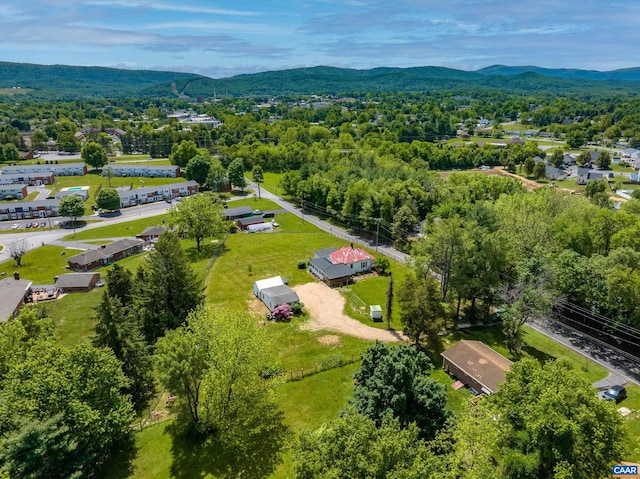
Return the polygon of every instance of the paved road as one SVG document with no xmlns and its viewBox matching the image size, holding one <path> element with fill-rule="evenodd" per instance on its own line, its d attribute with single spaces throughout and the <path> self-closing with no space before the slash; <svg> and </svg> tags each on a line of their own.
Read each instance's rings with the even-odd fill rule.
<svg viewBox="0 0 640 479">
<path fill-rule="evenodd" d="M 261 185 L 261 198 L 270 200 L 279 205 L 282 209 L 295 215 L 314 225 L 320 229 L 333 235 L 351 242 L 368 247 L 383 255 L 402 263 L 406 263 L 410 256 L 397 250 L 388 244 L 380 244 L 376 245 L 374 241 L 357 236 L 350 233 L 345 229 L 318 218 L 305 212 L 299 207 L 293 205 L 287 201 L 265 189 Z M 255 183 L 249 182 L 248 186 L 257 190 Z"/>
<path fill-rule="evenodd" d="M 5 246 L 0 253 L 0 263 L 11 258 L 9 252 L 12 243 L 23 241 L 25 242 L 28 250 L 34 249 L 45 244 L 50 244 L 59 240 L 64 237 L 73 233 L 73 229 L 61 229 L 35 228 L 37 229 L 22 230 L 16 233 L 6 234 L 0 234 L 0 245 Z M 101 227 L 107 225 L 120 223 L 134 220 L 143 217 L 147 217 L 160 215 L 168 213 L 170 206 L 164 202 L 154 203 L 154 204 L 124 209 L 121 215 L 109 218 L 105 217 L 93 216 L 83 217 L 82 220 L 89 221 L 97 221 L 78 229 L 82 231 Z M 54 219 L 46 218 L 47 222 Z M 11 228 L 9 223 L 6 227 Z"/>
<path fill-rule="evenodd" d="M 561 325 L 551 321 L 543 321 L 541 322 L 529 322 L 528 326 L 572 350 L 591 360 L 605 368 L 610 372 L 608 377 L 594 383 L 594 386 L 598 389 L 606 389 L 612 385 L 622 385 L 627 383 L 640 384 L 640 376 L 632 370 L 636 367 L 629 362 L 615 360 L 612 353 L 604 348 L 590 342 L 589 338 L 577 332 L 567 330 Z"/>
</svg>

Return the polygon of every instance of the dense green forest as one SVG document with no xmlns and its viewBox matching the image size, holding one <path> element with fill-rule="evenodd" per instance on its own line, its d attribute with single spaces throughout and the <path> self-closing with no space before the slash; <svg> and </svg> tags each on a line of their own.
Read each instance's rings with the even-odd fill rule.
<svg viewBox="0 0 640 479">
<path fill-rule="evenodd" d="M 596 72 L 581 70 L 553 70 L 534 67 L 515 67 L 493 66 L 474 72 L 439 67 L 381 68 L 358 70 L 322 66 L 239 75 L 227 78 L 215 79 L 193 74 L 171 72 L 132 70 L 98 67 L 82 67 L 59 65 L 41 65 L 0 62 L 0 88 L 3 93 L 41 99 L 106 98 L 138 98 L 142 97 L 161 98 L 187 97 L 192 99 L 237 96 L 255 96 L 350 94 L 357 92 L 389 93 L 394 92 L 473 92 L 502 91 L 521 94 L 539 93 L 547 95 L 578 95 L 587 96 L 614 93 L 636 95 L 640 90 L 640 75 L 637 69 L 628 69 L 609 72 Z"/>
</svg>

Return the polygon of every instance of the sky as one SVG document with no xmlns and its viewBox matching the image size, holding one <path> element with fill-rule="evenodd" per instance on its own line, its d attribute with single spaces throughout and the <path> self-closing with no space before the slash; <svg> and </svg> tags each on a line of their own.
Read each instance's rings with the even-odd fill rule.
<svg viewBox="0 0 640 479">
<path fill-rule="evenodd" d="M 440 66 L 472 71 L 493 64 L 605 70 L 640 66 L 640 2 L 627 0 L 532 0 L 526 1 L 480 0 L 287 0 L 277 1 L 236 0 L 232 1 L 202 0 L 3 0 L 0 4 L 0 61 L 162 70 L 196 73 L 215 78 L 255 72 L 322 65 L 361 69 L 385 67 Z"/>
</svg>

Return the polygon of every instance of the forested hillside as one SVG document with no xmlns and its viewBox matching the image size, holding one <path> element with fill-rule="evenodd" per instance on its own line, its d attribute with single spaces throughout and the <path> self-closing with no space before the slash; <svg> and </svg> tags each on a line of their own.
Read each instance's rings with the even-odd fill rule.
<svg viewBox="0 0 640 479">
<path fill-rule="evenodd" d="M 19 87 L 31 98 L 95 98 L 174 97 L 207 98 L 237 96 L 266 96 L 355 93 L 362 92 L 376 93 L 391 92 L 436 92 L 449 91 L 461 93 L 499 91 L 523 94 L 542 92 L 548 95 L 592 95 L 617 93 L 634 95 L 640 92 L 640 76 L 635 68 L 610 72 L 595 72 L 579 70 L 551 70 L 535 67 L 515 67 L 493 66 L 474 72 L 440 67 L 384 68 L 357 70 L 323 66 L 247 74 L 227 78 L 213 79 L 199 75 L 183 73 L 56 65 L 51 66 L 0 62 L 0 89 L 9 89 L 15 95 L 14 87 Z"/>
</svg>

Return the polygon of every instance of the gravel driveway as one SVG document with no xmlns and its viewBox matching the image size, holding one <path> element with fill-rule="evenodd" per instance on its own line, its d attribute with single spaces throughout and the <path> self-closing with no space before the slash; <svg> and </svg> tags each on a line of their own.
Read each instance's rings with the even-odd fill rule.
<svg viewBox="0 0 640 479">
<path fill-rule="evenodd" d="M 315 282 L 292 287 L 297 293 L 310 315 L 310 320 L 302 327 L 311 330 L 327 329 L 367 340 L 378 340 L 390 342 L 406 340 L 408 339 L 402 332 L 379 329 L 365 325 L 356 320 L 344 315 L 345 299 L 337 290 L 330 288 L 323 283 Z"/>
</svg>

